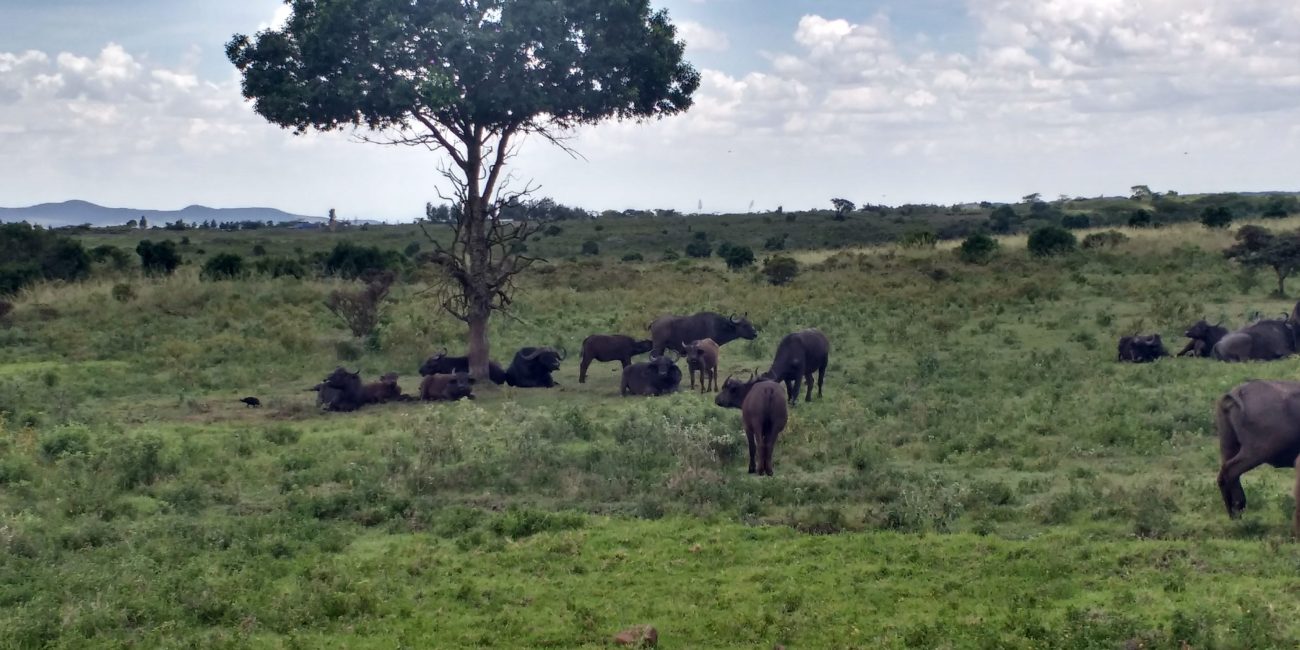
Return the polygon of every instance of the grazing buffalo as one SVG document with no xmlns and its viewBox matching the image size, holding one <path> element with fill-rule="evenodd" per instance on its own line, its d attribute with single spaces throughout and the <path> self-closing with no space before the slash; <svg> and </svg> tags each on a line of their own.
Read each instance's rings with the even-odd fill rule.
<svg viewBox="0 0 1300 650">
<path fill-rule="evenodd" d="M 773 476 L 772 457 L 777 437 L 784 429 L 788 420 L 788 410 L 785 390 L 779 383 L 761 378 L 753 378 L 744 382 L 728 377 L 714 401 L 718 406 L 741 409 L 743 427 L 745 431 L 749 450 L 749 473 Z"/>
<path fill-rule="evenodd" d="M 716 342 L 708 338 L 685 344 L 688 369 L 692 390 L 695 386 L 695 373 L 700 372 L 700 389 L 701 393 L 711 390 L 718 390 L 717 379 L 720 348 Z M 706 388 L 706 379 L 709 383 Z"/>
<path fill-rule="evenodd" d="M 437 374 L 451 374 L 459 372 L 469 372 L 469 363 L 468 356 L 448 356 L 445 348 L 427 359 L 420 367 L 419 372 L 422 376 Z M 499 385 L 506 382 L 506 372 L 496 361 L 489 361 L 489 379 L 494 383 Z"/>
<path fill-rule="evenodd" d="M 740 338 L 751 340 L 756 339 L 757 333 L 753 326 L 747 319 L 747 314 L 738 318 L 734 315 L 728 317 L 712 312 L 702 312 L 689 316 L 664 316 L 655 320 L 649 325 L 653 346 L 651 352 L 652 356 L 661 356 L 665 348 L 673 349 L 680 354 L 685 354 L 684 342 L 711 339 L 720 346 Z"/>
<path fill-rule="evenodd" d="M 352 373 L 339 366 L 324 381 L 313 388 L 318 394 L 317 403 L 327 411 L 349 412 L 358 409 L 365 403 L 363 398 L 362 383 L 358 372 Z"/>
<path fill-rule="evenodd" d="M 1216 427 L 1220 445 L 1221 467 L 1217 480 L 1229 516 L 1236 519 L 1246 507 L 1246 497 L 1239 478 L 1245 473 L 1263 463 L 1278 468 L 1296 467 L 1297 471 L 1296 499 L 1297 507 L 1293 521 L 1293 534 L 1300 538 L 1300 383 L 1284 381 L 1250 381 L 1233 388 L 1218 400 L 1216 410 Z"/>
<path fill-rule="evenodd" d="M 463 398 L 473 400 L 472 387 L 476 380 L 466 372 L 458 372 L 447 374 L 433 374 L 425 376 L 420 385 L 420 398 L 425 401 L 457 401 Z"/>
<path fill-rule="evenodd" d="M 398 373 L 389 373 L 382 376 L 379 381 L 367 384 L 362 387 L 362 399 L 364 404 L 380 404 L 390 401 L 403 400 L 401 388 L 397 385 Z"/>
<path fill-rule="evenodd" d="M 506 382 L 511 386 L 524 388 L 541 387 L 549 388 L 557 385 L 551 374 L 559 369 L 566 355 L 562 349 L 558 351 L 549 347 L 525 347 L 518 351 L 506 372 Z"/>
<path fill-rule="evenodd" d="M 249 396 L 238 400 L 250 408 L 254 408 L 261 407 L 261 403 L 258 397 Z"/>
<path fill-rule="evenodd" d="M 677 391 L 681 381 L 681 372 L 673 360 L 666 355 L 653 358 L 649 361 L 629 365 L 623 370 L 620 391 L 622 395 L 660 396 Z"/>
<path fill-rule="evenodd" d="M 1169 355 L 1163 344 L 1161 338 L 1158 334 L 1146 335 L 1123 336 L 1119 341 L 1118 348 L 1118 361 L 1134 363 L 1149 363 Z"/>
<path fill-rule="evenodd" d="M 1176 356 L 1189 356 L 1207 358 L 1211 357 L 1213 348 L 1224 336 L 1228 334 L 1228 330 L 1218 324 L 1210 325 L 1206 320 L 1202 319 L 1187 329 L 1184 335 L 1191 340 L 1187 344 Z"/>
<path fill-rule="evenodd" d="M 585 383 L 588 369 L 592 361 L 608 362 L 619 361 L 625 370 L 630 364 L 633 357 L 650 351 L 653 345 L 651 340 L 637 340 L 629 336 L 595 334 L 585 338 L 582 344 L 579 383 Z"/>
<path fill-rule="evenodd" d="M 786 335 L 779 343 L 772 366 L 762 377 L 769 380 L 785 382 L 791 404 L 796 403 L 799 395 L 801 379 L 807 381 L 807 394 L 804 401 L 810 402 L 813 388 L 813 373 L 817 372 L 817 387 L 818 397 L 822 397 L 822 386 L 828 362 L 830 344 L 825 335 L 815 328 L 810 328 Z"/>
<path fill-rule="evenodd" d="M 1296 325 L 1291 319 L 1286 320 L 1264 320 L 1249 325 L 1239 330 L 1226 334 L 1212 348 L 1213 357 L 1217 360 L 1231 362 L 1276 360 L 1287 357 L 1296 352 Z"/>
</svg>

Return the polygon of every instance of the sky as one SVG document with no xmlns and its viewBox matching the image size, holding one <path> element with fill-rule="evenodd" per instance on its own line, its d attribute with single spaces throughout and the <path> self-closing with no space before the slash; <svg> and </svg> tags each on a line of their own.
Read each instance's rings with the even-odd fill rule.
<svg viewBox="0 0 1300 650">
<path fill-rule="evenodd" d="M 531 181 L 557 201 L 594 210 L 655 209 L 714 212 L 828 207 L 833 196 L 863 203 L 1009 201 L 1034 192 L 1047 197 L 1127 194 L 1133 184 L 1180 192 L 1300 190 L 1300 39 L 1294 38 L 1300 4 L 1290 0 L 651 0 L 668 10 L 703 81 L 687 114 L 648 123 L 605 123 L 570 134 L 577 159 L 540 140 L 528 140 L 512 168 L 516 183 Z M 194 203 L 218 207 L 266 206 L 297 213 L 410 221 L 438 197 L 440 157 L 430 152 L 362 144 L 344 134 L 295 136 L 260 119 L 240 94 L 237 73 L 224 56 L 224 45 L 234 33 L 251 33 L 281 21 L 286 8 L 277 0 L 2 0 L 0 9 L 0 164 L 0 207 L 80 199 L 115 207 L 174 210 Z"/>
</svg>

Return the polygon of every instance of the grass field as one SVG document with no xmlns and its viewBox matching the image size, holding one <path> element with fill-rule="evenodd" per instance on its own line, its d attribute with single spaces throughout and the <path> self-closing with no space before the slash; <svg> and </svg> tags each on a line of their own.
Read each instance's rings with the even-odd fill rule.
<svg viewBox="0 0 1300 650">
<path fill-rule="evenodd" d="M 420 361 L 441 346 L 461 350 L 461 325 L 437 312 L 418 273 L 397 287 L 378 336 L 355 342 L 322 302 L 343 281 L 277 279 L 201 282 L 192 264 L 167 279 L 113 278 L 26 290 L 0 334 L 0 647 L 605 647 L 613 633 L 632 624 L 653 623 L 665 648 L 1117 648 L 1293 648 L 1300 637 L 1299 548 L 1289 537 L 1293 472 L 1260 469 L 1243 479 L 1251 507 L 1240 522 L 1227 519 L 1214 480 L 1218 462 L 1210 409 L 1216 396 L 1247 378 L 1297 378 L 1298 361 L 1233 365 L 1177 358 L 1142 367 L 1114 363 L 1116 338 L 1135 331 L 1159 331 L 1176 351 L 1184 327 L 1203 316 L 1241 325 L 1249 314 L 1289 312 L 1295 301 L 1271 297 L 1272 278 L 1241 272 L 1219 253 L 1233 235 L 1189 225 L 1130 232 L 1127 244 L 1044 260 L 1032 259 L 1014 237 L 987 267 L 961 264 L 949 249 L 823 249 L 814 236 L 793 252 L 805 269 L 791 285 L 772 288 L 755 271 L 729 272 L 717 260 L 623 263 L 622 253 L 665 247 L 635 233 L 655 226 L 633 219 L 607 224 L 601 236 L 639 244 L 602 246 L 602 255 L 569 262 L 564 256 L 522 281 L 514 317 L 493 319 L 494 357 L 506 361 L 520 345 L 563 345 L 573 352 L 590 332 L 641 333 L 655 315 L 706 310 L 749 313 L 761 336 L 723 348 L 723 373 L 765 366 L 783 333 L 816 325 L 833 341 L 825 399 L 797 407 L 775 450 L 775 478 L 748 476 L 739 415 L 688 389 L 665 399 L 620 399 L 615 364 L 596 364 L 588 384 L 577 384 L 577 358 L 564 363 L 558 390 L 483 389 L 477 402 L 383 405 L 351 414 L 319 414 L 307 389 L 340 363 L 373 378 L 394 369 L 413 393 Z M 208 252 L 327 250 L 342 235 L 271 231 L 188 234 Z M 363 243 L 402 249 L 414 233 L 394 226 L 356 233 Z M 91 234 L 86 243 L 131 246 L 138 235 Z M 134 299 L 115 301 L 110 290 L 131 283 Z M 259 395 L 266 408 L 248 410 L 237 399 Z"/>
</svg>

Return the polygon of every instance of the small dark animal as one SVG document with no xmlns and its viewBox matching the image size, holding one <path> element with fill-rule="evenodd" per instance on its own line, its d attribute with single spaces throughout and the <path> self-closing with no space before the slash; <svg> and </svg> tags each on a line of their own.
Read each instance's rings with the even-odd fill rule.
<svg viewBox="0 0 1300 650">
<path fill-rule="evenodd" d="M 423 401 L 457 401 L 463 398 L 473 400 L 472 388 L 476 380 L 466 372 L 458 372 L 450 374 L 434 374 L 425 376 L 420 385 L 420 396 Z"/>
<path fill-rule="evenodd" d="M 553 387 L 557 385 L 551 374 L 558 370 L 566 355 L 562 348 L 558 351 L 549 347 L 524 347 L 517 352 L 511 364 L 505 372 L 505 382 L 511 386 L 524 388 L 539 387 Z"/>
<path fill-rule="evenodd" d="M 762 377 L 767 379 L 785 382 L 791 404 L 796 403 L 799 395 L 801 379 L 807 381 L 807 393 L 804 402 L 810 402 L 813 388 L 813 373 L 817 372 L 817 384 L 818 398 L 822 397 L 822 386 L 828 362 L 830 345 L 826 336 L 814 327 L 786 335 L 779 343 L 772 366 Z"/>
<path fill-rule="evenodd" d="M 1163 344 L 1161 338 L 1158 334 L 1144 335 L 1122 336 L 1118 344 L 1118 361 L 1134 363 L 1149 363 L 1169 355 Z"/>
<path fill-rule="evenodd" d="M 706 338 L 685 344 L 688 369 L 692 390 L 695 386 L 695 375 L 698 371 L 700 375 L 700 389 L 701 393 L 711 390 L 718 390 L 717 378 L 720 355 L 720 347 L 711 339 Z"/>
<path fill-rule="evenodd" d="M 1229 517 L 1236 519 L 1246 507 L 1246 497 L 1239 478 L 1245 473 L 1263 463 L 1277 468 L 1295 467 L 1298 471 L 1295 492 L 1297 506 L 1293 519 L 1293 534 L 1300 538 L 1300 383 L 1283 381 L 1252 381 L 1234 387 L 1218 400 L 1215 415 L 1221 455 L 1221 467 L 1217 480 Z"/>
<path fill-rule="evenodd" d="M 246 404 L 250 408 L 255 408 L 261 406 L 261 401 L 256 397 L 251 396 L 240 399 L 239 401 Z"/>
<path fill-rule="evenodd" d="M 403 396 L 401 388 L 397 385 L 398 373 L 389 373 L 382 376 L 379 381 L 362 386 L 362 399 L 365 404 L 379 404 L 391 401 L 401 400 Z"/>
<path fill-rule="evenodd" d="M 448 356 L 445 348 L 426 360 L 419 369 L 419 373 L 423 376 L 434 374 L 450 374 L 469 371 L 469 363 L 468 356 Z M 506 383 L 506 372 L 497 362 L 489 360 L 489 380 L 498 385 Z"/>
<path fill-rule="evenodd" d="M 661 356 L 666 348 L 675 350 L 680 354 L 685 354 L 684 342 L 710 338 L 720 346 L 740 338 L 751 340 L 756 339 L 757 333 L 753 326 L 747 319 L 747 314 L 738 318 L 734 315 L 727 317 L 714 312 L 700 312 L 690 316 L 663 316 L 653 321 L 649 326 L 653 346 L 651 352 L 652 356 Z"/>
<path fill-rule="evenodd" d="M 772 457 L 777 438 L 787 424 L 788 414 L 785 389 L 779 383 L 761 378 L 753 378 L 744 382 L 728 377 L 714 401 L 718 406 L 741 409 L 743 426 L 745 431 L 749 450 L 749 473 L 773 476 Z"/>
<path fill-rule="evenodd" d="M 352 373 L 339 366 L 321 383 L 312 389 L 318 392 L 317 404 L 328 411 L 348 412 L 353 411 L 361 407 L 364 403 L 361 380 L 358 372 Z"/>
<path fill-rule="evenodd" d="M 1219 324 L 1210 325 L 1206 320 L 1202 319 L 1187 329 L 1184 335 L 1191 340 L 1176 356 L 1190 356 L 1204 358 L 1210 358 L 1215 345 L 1229 332 Z"/>
<path fill-rule="evenodd" d="M 660 396 L 677 391 L 680 384 L 682 375 L 674 360 L 665 355 L 653 358 L 649 361 L 632 364 L 623 369 L 620 391 L 622 395 Z"/>
<path fill-rule="evenodd" d="M 595 334 L 585 338 L 582 344 L 579 383 L 585 383 L 588 369 L 592 361 L 606 362 L 619 361 L 625 370 L 630 364 L 633 357 L 650 351 L 653 345 L 652 340 L 637 340 L 629 336 Z"/>
</svg>

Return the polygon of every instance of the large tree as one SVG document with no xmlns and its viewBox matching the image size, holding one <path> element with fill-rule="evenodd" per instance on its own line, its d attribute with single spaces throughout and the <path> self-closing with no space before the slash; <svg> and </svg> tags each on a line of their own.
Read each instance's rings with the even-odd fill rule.
<svg viewBox="0 0 1300 650">
<path fill-rule="evenodd" d="M 564 147 L 560 139 L 576 127 L 611 119 L 643 120 L 686 111 L 700 79 L 697 71 L 683 59 L 684 47 L 664 10 L 652 10 L 648 0 L 286 0 L 292 10 L 285 26 L 249 36 L 235 35 L 226 53 L 243 75 L 243 91 L 263 118 L 301 134 L 310 130 L 364 129 L 370 141 L 427 147 L 442 152 L 450 161 L 442 170 L 457 203 L 448 243 L 437 237 L 428 259 L 442 270 L 449 288 L 441 306 L 468 324 L 471 372 L 485 378 L 489 354 L 487 327 L 491 312 L 510 305 L 514 278 L 535 260 L 524 255 L 523 241 L 537 230 L 530 223 L 501 218 L 501 207 L 518 201 L 527 189 L 502 196 L 507 163 L 522 136 L 535 135 Z"/>
</svg>

